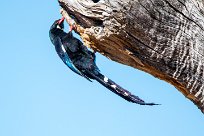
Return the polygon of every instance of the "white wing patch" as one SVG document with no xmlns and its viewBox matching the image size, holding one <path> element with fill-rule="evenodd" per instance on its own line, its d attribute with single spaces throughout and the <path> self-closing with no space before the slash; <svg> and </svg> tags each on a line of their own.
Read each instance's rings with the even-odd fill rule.
<svg viewBox="0 0 204 136">
<path fill-rule="evenodd" d="M 67 52 L 66 51 L 63 45 L 62 44 L 62 48 L 63 52 Z"/>
</svg>

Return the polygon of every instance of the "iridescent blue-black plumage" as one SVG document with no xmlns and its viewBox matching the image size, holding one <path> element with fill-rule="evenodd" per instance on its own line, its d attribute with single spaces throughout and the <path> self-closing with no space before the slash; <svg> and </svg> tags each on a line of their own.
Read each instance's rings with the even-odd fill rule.
<svg viewBox="0 0 204 136">
<path fill-rule="evenodd" d="M 86 46 L 84 46 L 82 42 L 73 36 L 71 31 L 67 32 L 66 34 L 63 30 L 64 27 L 63 22 L 64 18 L 61 19 L 54 22 L 50 29 L 49 35 L 51 41 L 55 47 L 57 53 L 64 63 L 74 72 L 84 77 L 90 81 L 93 79 L 97 81 L 107 88 L 111 91 L 120 96 L 128 101 L 142 105 L 157 105 L 153 103 L 146 103 L 141 99 L 139 97 L 132 94 L 128 91 L 121 87 L 110 79 L 109 79 L 105 76 L 101 74 L 95 62 L 95 54 L 89 50 L 88 50 Z"/>
<path fill-rule="evenodd" d="M 93 63 L 91 62 L 95 61 L 95 54 L 94 54 L 87 49 L 80 40 L 79 40 L 74 37 L 73 36 L 71 30 L 68 34 L 63 31 L 64 25 L 60 25 L 64 23 L 62 22 L 64 21 L 58 20 L 54 22 L 50 29 L 49 35 L 51 40 L 51 41 L 55 47 L 57 53 L 64 63 L 74 72 L 86 78 L 90 81 L 92 81 L 85 75 L 84 74 L 82 68 L 87 68 L 97 69 L 97 66 Z M 58 23 L 61 22 L 60 24 Z"/>
</svg>

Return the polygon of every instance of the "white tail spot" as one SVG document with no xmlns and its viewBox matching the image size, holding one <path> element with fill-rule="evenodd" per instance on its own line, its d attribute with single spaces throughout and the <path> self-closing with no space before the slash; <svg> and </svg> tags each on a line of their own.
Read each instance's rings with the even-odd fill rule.
<svg viewBox="0 0 204 136">
<path fill-rule="evenodd" d="M 126 96 L 130 95 L 126 92 L 123 94 Z"/>
<path fill-rule="evenodd" d="M 115 85 L 111 85 L 112 88 L 116 89 L 117 86 Z"/>
<path fill-rule="evenodd" d="M 108 82 L 108 78 L 106 77 L 104 77 L 104 81 L 107 82 Z"/>
</svg>

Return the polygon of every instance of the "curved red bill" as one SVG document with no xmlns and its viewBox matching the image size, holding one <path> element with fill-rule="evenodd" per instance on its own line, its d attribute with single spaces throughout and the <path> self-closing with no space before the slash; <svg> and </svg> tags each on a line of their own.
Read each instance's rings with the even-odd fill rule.
<svg viewBox="0 0 204 136">
<path fill-rule="evenodd" d="M 62 17 L 58 22 L 58 24 L 61 24 L 64 20 L 66 18 Z"/>
</svg>

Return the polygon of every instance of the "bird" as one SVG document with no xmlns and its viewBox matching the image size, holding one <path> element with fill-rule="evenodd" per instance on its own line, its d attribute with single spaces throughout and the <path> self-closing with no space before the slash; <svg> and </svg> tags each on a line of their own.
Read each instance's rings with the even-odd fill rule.
<svg viewBox="0 0 204 136">
<path fill-rule="evenodd" d="M 54 22 L 51 26 L 49 32 L 49 36 L 52 43 L 53 44 L 58 55 L 65 64 L 66 65 L 74 72 L 79 75 L 85 78 L 89 81 L 92 82 L 92 80 L 95 80 L 114 93 L 126 100 L 130 102 L 135 103 L 141 105 L 157 105 L 159 104 L 151 103 L 147 103 L 143 100 L 138 97 L 138 96 L 134 95 L 130 92 L 123 88 L 107 77 L 102 74 L 101 73 L 97 65 L 96 64 L 96 59 L 95 52 L 92 51 L 87 48 L 78 38 L 74 37 L 72 33 L 73 29 L 72 29 L 68 32 L 64 32 L 64 17 L 62 17 L 62 18 L 55 21 Z M 73 28 L 75 27 L 70 27 Z"/>
</svg>

